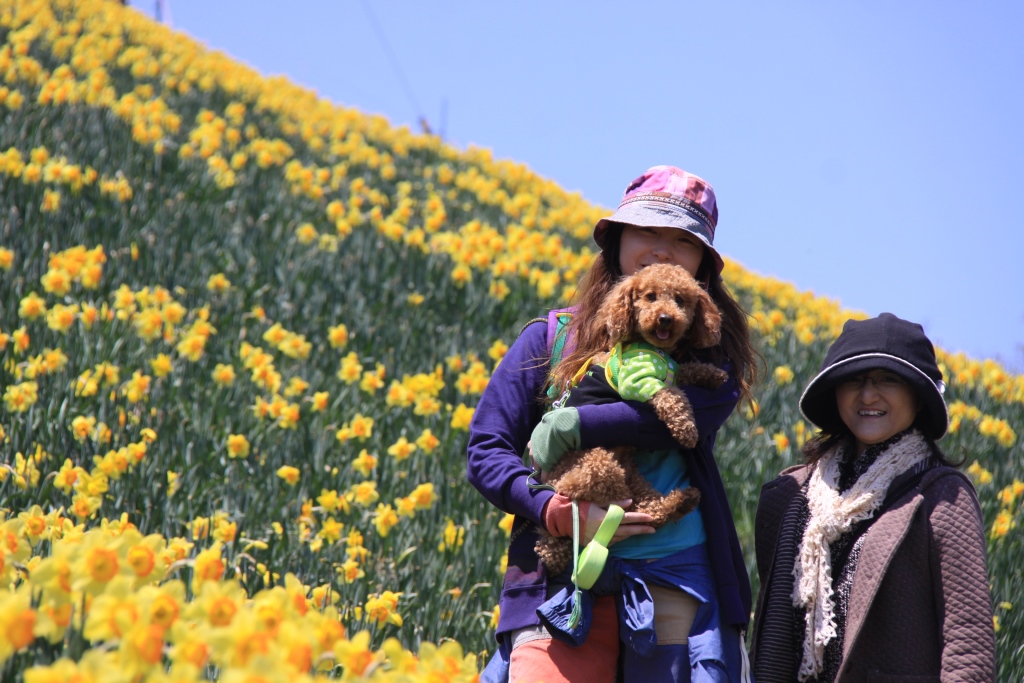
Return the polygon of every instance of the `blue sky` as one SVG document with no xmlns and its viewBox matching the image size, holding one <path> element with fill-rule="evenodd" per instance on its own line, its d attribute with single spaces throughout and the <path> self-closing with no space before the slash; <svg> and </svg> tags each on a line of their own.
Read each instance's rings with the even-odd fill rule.
<svg viewBox="0 0 1024 683">
<path fill-rule="evenodd" d="M 420 116 L 456 147 L 474 143 L 519 163 L 602 206 L 615 207 L 627 182 L 654 164 L 673 164 L 704 177 L 715 187 L 721 208 L 716 247 L 745 266 L 872 315 L 887 311 L 921 323 L 939 347 L 997 360 L 1024 373 L 1024 86 L 1024 3 L 1006 1 L 678 2 L 628 9 L 625 2 L 443 2 L 165 0 L 173 27 L 267 74 L 282 74 L 337 103 L 386 116 L 393 124 L 416 128 Z M 153 15 L 156 0 L 133 0 L 132 6 Z"/>
</svg>

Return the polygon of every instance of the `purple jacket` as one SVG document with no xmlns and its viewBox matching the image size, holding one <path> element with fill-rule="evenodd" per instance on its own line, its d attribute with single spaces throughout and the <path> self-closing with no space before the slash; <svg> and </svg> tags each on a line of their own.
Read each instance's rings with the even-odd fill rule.
<svg viewBox="0 0 1024 683">
<path fill-rule="evenodd" d="M 535 610 L 547 599 L 547 576 L 534 551 L 544 506 L 554 493 L 528 487 L 530 470 L 522 461 L 533 429 L 545 412 L 544 394 L 549 362 L 545 325 L 536 323 L 528 325 L 500 362 L 478 404 L 470 427 L 467 474 L 470 482 L 497 508 L 515 515 L 510 540 L 507 569 L 501 596 L 498 635 L 540 623 Z M 705 527 L 711 568 L 716 580 L 720 611 L 724 622 L 746 629 L 751 609 L 751 589 L 726 494 L 712 451 L 717 431 L 736 406 L 740 393 L 732 378 L 716 391 L 686 386 L 701 438 L 697 446 L 689 451 L 690 482 L 702 492 L 700 507 Z M 623 445 L 649 449 L 679 448 L 669 432 L 650 407 L 640 402 L 622 402 L 578 407 L 582 447 Z"/>
</svg>

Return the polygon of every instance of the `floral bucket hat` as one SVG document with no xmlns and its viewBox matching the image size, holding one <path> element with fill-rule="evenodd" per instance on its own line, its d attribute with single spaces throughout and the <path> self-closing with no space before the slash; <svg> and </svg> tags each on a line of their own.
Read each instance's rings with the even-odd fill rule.
<svg viewBox="0 0 1024 683">
<path fill-rule="evenodd" d="M 699 238 L 714 258 L 717 273 L 720 274 L 724 266 L 722 258 L 713 245 L 718 216 L 718 210 L 714 190 L 704 179 L 673 166 L 661 165 L 651 168 L 629 184 L 615 213 L 597 222 L 592 236 L 599 247 L 604 248 L 608 228 L 614 223 L 648 227 L 669 227 L 687 230 Z"/>
</svg>

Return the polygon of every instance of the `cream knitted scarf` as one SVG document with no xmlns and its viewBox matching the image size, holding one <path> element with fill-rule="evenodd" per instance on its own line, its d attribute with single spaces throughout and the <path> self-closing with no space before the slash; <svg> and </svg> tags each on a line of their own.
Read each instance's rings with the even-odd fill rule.
<svg viewBox="0 0 1024 683">
<path fill-rule="evenodd" d="M 844 494 L 838 491 L 839 468 L 848 445 L 841 445 L 829 451 L 816 464 L 809 480 L 807 494 L 809 517 L 793 572 L 795 580 L 792 598 L 794 606 L 805 609 L 806 623 L 802 660 L 798 672 L 799 681 L 805 681 L 822 671 L 824 648 L 836 635 L 830 544 L 852 529 L 856 523 L 871 518 L 882 503 L 889 486 L 896 477 L 931 455 L 929 444 L 916 429 L 889 447 Z"/>
</svg>

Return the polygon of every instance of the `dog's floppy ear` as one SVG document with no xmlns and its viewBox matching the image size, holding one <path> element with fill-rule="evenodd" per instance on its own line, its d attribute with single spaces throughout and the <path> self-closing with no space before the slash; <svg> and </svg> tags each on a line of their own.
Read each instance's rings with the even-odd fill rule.
<svg viewBox="0 0 1024 683">
<path fill-rule="evenodd" d="M 635 285 L 635 278 L 629 277 L 619 282 L 607 295 L 599 311 L 598 324 L 603 325 L 610 341 L 609 346 L 628 339 L 632 335 L 634 328 L 634 310 L 633 301 Z"/>
<path fill-rule="evenodd" d="M 721 315 L 717 306 L 705 290 L 698 288 L 699 292 L 695 306 L 694 317 L 687 335 L 690 342 L 695 348 L 710 348 L 719 344 L 721 337 Z"/>
</svg>

